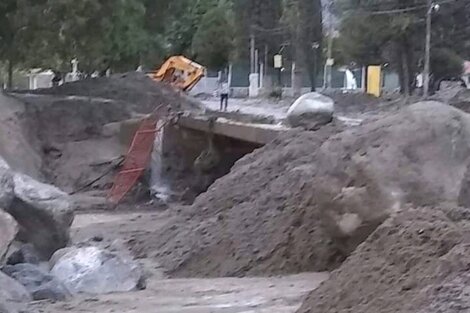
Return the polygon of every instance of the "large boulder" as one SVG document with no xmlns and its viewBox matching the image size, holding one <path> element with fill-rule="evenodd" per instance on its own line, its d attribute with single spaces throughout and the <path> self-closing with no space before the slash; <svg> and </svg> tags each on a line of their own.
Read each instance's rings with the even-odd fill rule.
<svg viewBox="0 0 470 313">
<path fill-rule="evenodd" d="M 7 210 L 16 220 L 20 225 L 20 230 L 17 238 L 22 242 L 27 242 L 33 244 L 43 259 L 48 259 L 57 250 L 66 246 L 69 240 L 69 232 L 74 216 L 72 202 L 67 194 L 53 186 L 39 182 L 28 176 L 23 174 L 15 173 L 13 177 L 14 183 L 14 198 L 12 203 Z"/>
<path fill-rule="evenodd" d="M 295 127 L 301 127 L 307 130 L 314 130 L 332 121 L 334 112 L 334 101 L 328 97 L 314 92 L 303 95 L 296 100 L 289 109 L 287 115 L 287 120 L 290 126 Z"/>
<path fill-rule="evenodd" d="M 9 207 L 13 199 L 14 195 L 13 188 L 14 186 L 12 173 L 8 165 L 4 159 L 0 157 L 0 209 L 3 209 Z"/>
<path fill-rule="evenodd" d="M 31 264 L 18 264 L 16 265 L 8 265 L 3 268 L 2 271 L 22 284 L 29 292 L 32 296 L 34 300 L 43 300 L 48 299 L 56 301 L 62 301 L 67 299 L 71 294 L 63 284 L 55 277 L 39 267 L 39 266 Z"/>
<path fill-rule="evenodd" d="M 27 302 L 31 301 L 31 297 L 29 293 L 24 286 L 15 280 L 0 271 L 0 302 L 14 302 L 18 303 Z"/>
<path fill-rule="evenodd" d="M 122 254 L 106 251 L 96 247 L 72 248 L 56 261 L 51 273 L 62 281 L 68 289 L 74 293 L 103 294 L 117 292 L 126 292 L 141 289 L 143 281 L 143 274 L 138 264 L 129 257 Z M 57 253 L 61 253 L 60 249 Z"/>
<path fill-rule="evenodd" d="M 7 213 L 0 209 L 0 263 L 2 263 L 5 256 L 11 244 L 15 238 L 18 232 L 18 225 L 11 215 Z"/>
</svg>

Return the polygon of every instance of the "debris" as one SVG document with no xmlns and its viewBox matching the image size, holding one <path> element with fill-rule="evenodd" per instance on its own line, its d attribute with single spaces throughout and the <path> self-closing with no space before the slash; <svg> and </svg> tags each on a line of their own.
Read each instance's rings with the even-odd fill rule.
<svg viewBox="0 0 470 313">
<path fill-rule="evenodd" d="M 5 274 L 0 270 L 0 302 L 10 302 L 17 303 L 28 302 L 32 299 L 25 287 L 15 280 Z"/>
<path fill-rule="evenodd" d="M 331 276 L 329 280 L 325 282 L 307 298 L 298 313 L 332 313 L 361 312 L 365 313 L 418 312 L 464 312 L 455 309 L 447 310 L 458 302 L 468 281 L 468 274 L 462 275 L 462 271 L 468 271 L 467 265 L 470 260 L 468 242 L 465 238 L 465 233 L 469 229 L 450 220 L 443 209 L 432 207 L 406 208 L 389 219 L 374 232 L 352 254 Z M 448 286 L 447 282 L 452 282 L 453 287 Z"/>
<path fill-rule="evenodd" d="M 32 243 L 43 259 L 48 259 L 58 249 L 65 247 L 69 239 L 69 231 L 74 215 L 72 203 L 68 195 L 57 188 L 37 181 L 26 175 L 16 173 L 14 176 L 14 185 L 15 198 L 12 204 L 7 210 L 16 220 L 20 224 L 19 241 Z"/>
<path fill-rule="evenodd" d="M 57 260 L 51 272 L 57 277 L 74 293 L 103 294 L 117 292 L 126 292 L 140 289 L 143 281 L 143 274 L 136 262 L 123 255 L 106 251 L 96 247 L 87 247 L 85 248 L 74 248 L 70 250 Z"/>
<path fill-rule="evenodd" d="M 65 286 L 56 278 L 42 269 L 38 265 L 28 264 L 17 264 L 15 265 L 8 265 L 2 268 L 2 271 L 9 276 L 16 280 L 24 286 L 32 296 L 34 300 L 43 300 L 48 299 L 56 301 L 63 301 L 72 296 Z"/>
<path fill-rule="evenodd" d="M 162 104 L 167 105 L 171 105 L 175 111 L 184 110 L 201 110 L 200 102 L 174 90 L 163 83 L 155 82 L 143 73 L 129 72 L 130 73 L 112 75 L 111 77 L 103 77 L 78 81 L 64 84 L 54 88 L 42 89 L 31 91 L 37 94 L 58 95 L 81 96 L 116 100 L 128 102 L 132 108 L 141 113 L 149 113 L 156 107 Z"/>
<path fill-rule="evenodd" d="M 7 264 L 9 265 L 24 264 L 22 263 L 34 264 L 36 265 L 40 263 L 41 259 L 41 258 L 35 247 L 31 244 L 27 243 L 29 244 L 22 244 L 17 250 L 10 254 L 7 260 Z"/>
<path fill-rule="evenodd" d="M 14 194 L 13 191 L 13 180 L 12 173 L 9 166 L 4 159 L 0 157 L 0 209 L 4 209 L 9 207 L 13 199 Z M 1 251 L 0 254 L 1 257 Z"/>
<path fill-rule="evenodd" d="M 0 264 L 2 263 L 5 256 L 10 246 L 16 237 L 19 230 L 18 225 L 12 216 L 0 209 Z"/>
<path fill-rule="evenodd" d="M 421 102 L 374 121 L 342 131 L 330 124 L 315 132 L 291 132 L 238 161 L 229 174 L 219 179 L 188 208 L 183 211 L 176 231 L 169 226 L 159 231 L 145 244 L 148 251 L 156 251 L 158 261 L 174 276 L 218 276 L 267 275 L 330 270 L 334 269 L 391 214 L 400 209 L 403 204 L 412 203 L 418 206 L 438 204 L 442 202 L 457 203 L 464 173 L 470 161 L 470 116 L 459 110 L 438 102 Z M 137 242 L 135 249 L 141 252 L 144 248 Z M 216 219 L 220 213 L 225 217 L 222 221 Z"/>
</svg>

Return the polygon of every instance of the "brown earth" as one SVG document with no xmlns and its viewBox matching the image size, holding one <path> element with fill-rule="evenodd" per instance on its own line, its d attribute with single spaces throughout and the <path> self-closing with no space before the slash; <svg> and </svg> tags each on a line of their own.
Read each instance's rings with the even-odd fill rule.
<svg viewBox="0 0 470 313">
<path fill-rule="evenodd" d="M 304 297 L 328 277 L 328 273 L 308 273 L 279 277 L 238 278 L 196 279 L 169 279 L 162 273 L 162 269 L 154 260 L 143 257 L 139 260 L 148 277 L 147 282 L 147 288 L 143 291 L 94 296 L 90 295 L 78 295 L 66 302 L 40 301 L 29 304 L 29 313 L 92 313 L 96 312 L 107 313 L 176 313 L 244 313 L 248 312 L 269 313 L 294 313 L 300 306 Z M 136 212 L 120 213 L 112 212 L 85 214 L 78 214 L 72 227 L 72 239 L 74 244 L 81 245 L 99 245 L 111 249 L 122 248 L 122 243 L 128 243 L 138 240 L 145 233 L 154 231 L 171 222 L 171 209 L 164 212 Z M 98 243 L 95 238 L 101 238 Z"/>
<path fill-rule="evenodd" d="M 329 280 L 325 282 L 307 298 L 298 313 L 339 313 L 354 312 L 369 313 L 454 312 L 468 312 L 470 307 L 467 289 L 469 279 L 468 266 L 470 259 L 468 209 L 444 209 L 428 207 L 416 209 L 406 209 L 392 217 L 382 225 L 363 243 L 352 254 L 331 276 Z"/>
<path fill-rule="evenodd" d="M 317 132 L 294 132 L 278 139 L 237 162 L 230 174 L 216 181 L 207 192 L 199 196 L 191 207 L 182 207 L 179 219 L 162 231 L 146 234 L 145 240 L 134 245 L 134 251 L 144 251 L 158 260 L 172 275 L 180 277 L 266 275 L 331 270 L 339 266 L 350 253 L 392 213 L 408 202 L 417 205 L 433 205 L 443 202 L 456 203 L 470 156 L 470 116 L 449 106 L 435 102 L 423 102 L 355 128 L 341 130 L 331 124 Z"/>
<path fill-rule="evenodd" d="M 454 92 L 453 96 L 449 98 L 447 102 L 451 105 L 464 111 L 468 113 L 470 113 L 470 90 L 461 88 Z"/>
<path fill-rule="evenodd" d="M 24 103 L 2 93 L 0 95 L 0 154 L 14 170 L 22 172 L 38 179 L 42 178 L 41 168 L 42 160 L 37 143 L 37 141 L 31 140 L 31 134 L 28 130 L 27 125 L 23 118 L 26 108 Z"/>
<path fill-rule="evenodd" d="M 162 104 L 171 106 L 173 110 L 197 110 L 201 109 L 200 102 L 187 96 L 183 93 L 169 87 L 162 83 L 156 82 L 152 80 L 143 73 L 133 72 L 113 75 L 109 77 L 103 77 L 83 80 L 66 84 L 56 87 L 31 91 L 35 94 L 39 94 L 69 96 L 81 96 L 95 98 L 111 99 L 125 102 L 135 111 L 141 113 L 149 113 L 157 107 Z"/>
<path fill-rule="evenodd" d="M 138 73 L 129 73 L 108 78 L 91 79 L 65 84 L 55 88 L 21 92 L 13 95 L 16 99 L 8 98 L 22 108 L 9 118 L 19 125 L 20 132 L 26 139 L 21 141 L 14 139 L 10 142 L 27 142 L 21 148 L 29 158 L 36 156 L 34 160 L 23 162 L 22 167 L 26 169 L 31 167 L 46 181 L 68 192 L 74 192 L 101 176 L 105 176 L 87 188 L 97 195 L 104 195 L 101 191 L 109 189 L 117 165 L 126 151 L 128 142 L 124 143 L 118 130 L 106 131 L 107 125 L 116 124 L 119 128 L 119 123 L 136 117 L 134 124 L 138 125 L 139 117 L 152 111 L 160 105 L 166 105 L 174 112 L 182 110 L 200 110 L 200 103 L 164 85 L 153 81 L 145 75 Z M 7 161 L 15 160 L 7 154 Z M 34 154 L 28 153 L 27 149 L 34 151 Z M 9 142 L 6 146 L 16 147 Z M 16 129 L 10 126 L 12 132 Z"/>
<path fill-rule="evenodd" d="M 239 160 L 229 174 L 219 179 L 190 206 L 172 207 L 171 212 L 133 215 L 115 220 L 92 222 L 96 216 L 86 216 L 83 221 L 88 224 L 74 230 L 75 243 L 89 242 L 102 237 L 102 244 L 109 245 L 117 238 L 123 240 L 141 262 L 174 277 L 209 277 L 289 274 L 307 271 L 334 271 L 333 277 L 310 295 L 300 312 L 421 312 L 460 312 L 468 309 L 468 294 L 465 287 L 470 281 L 468 273 L 468 210 L 455 208 L 435 208 L 442 203 L 470 202 L 470 193 L 462 192 L 470 180 L 470 116 L 449 106 L 434 102 L 419 103 L 401 110 L 391 102 L 359 127 L 347 128 L 338 121 L 315 132 L 292 131 Z M 159 104 L 173 103 L 173 110 L 200 108 L 193 101 L 152 81 L 140 74 L 128 74 L 73 83 L 33 94 L 17 93 L 13 111 L 9 100 L 0 101 L 2 110 L 10 108 L 3 122 L 19 131 L 0 136 L 0 144 L 20 143 L 0 153 L 8 160 L 25 169 L 71 193 L 108 170 L 122 154 L 122 147 L 115 133 L 105 135 L 104 129 L 111 124 L 150 112 Z M 165 293 L 163 286 L 171 285 L 180 291 L 180 298 L 199 297 L 209 292 L 195 287 L 216 283 L 207 280 L 164 281 L 152 280 L 147 291 L 139 294 L 142 304 L 129 301 L 135 296 L 115 295 L 90 299 L 78 298 L 70 304 L 32 304 L 43 312 L 86 312 L 118 310 L 126 306 L 125 312 L 150 312 L 160 304 L 154 294 Z M 369 99 L 363 104 L 363 95 L 352 98 L 337 94 L 344 111 L 361 114 L 376 110 L 376 99 Z M 209 303 L 188 303 L 167 293 L 173 302 L 164 304 L 169 311 L 192 305 L 195 312 L 206 312 L 206 306 L 225 305 L 222 300 Z M 232 281 L 222 283 L 216 296 L 224 297 L 226 291 L 232 296 L 233 312 L 246 311 L 250 306 L 238 306 Z M 296 310 L 300 295 L 306 292 L 303 279 L 295 289 L 295 306 L 287 298 L 288 313 Z M 245 291 L 250 284 L 261 284 L 264 296 L 268 294 L 272 281 L 239 280 Z M 108 188 L 113 176 L 109 175 L 89 188 L 99 193 Z M 274 313 L 278 299 L 271 299 L 261 308 Z M 258 292 L 250 289 L 249 295 L 259 296 Z M 287 287 L 278 282 L 280 290 Z M 185 289 L 184 284 L 194 284 Z"/>
</svg>

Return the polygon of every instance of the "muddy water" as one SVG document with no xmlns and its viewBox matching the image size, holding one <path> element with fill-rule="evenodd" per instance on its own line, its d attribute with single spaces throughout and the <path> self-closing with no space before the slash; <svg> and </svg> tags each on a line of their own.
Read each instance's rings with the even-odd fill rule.
<svg viewBox="0 0 470 313">
<path fill-rule="evenodd" d="M 286 313 L 295 312 L 299 307 L 304 296 L 327 278 L 327 274 L 314 273 L 312 274 L 301 274 L 293 276 L 274 278 L 247 278 L 235 279 L 231 278 L 209 279 L 177 279 L 151 280 L 147 290 L 140 292 L 108 295 L 104 296 L 75 299 L 68 303 L 61 303 L 48 305 L 44 303 L 39 303 L 33 306 L 39 312 L 57 313 L 62 312 L 92 312 L 109 313 L 113 312 L 128 313 L 228 313 Z"/>
<path fill-rule="evenodd" d="M 253 313 L 293 313 L 299 308 L 303 298 L 310 291 L 318 287 L 320 283 L 328 278 L 328 273 L 309 273 L 280 277 L 196 279 L 172 279 L 166 278 L 161 268 L 151 259 L 140 259 L 140 261 L 150 275 L 146 290 L 138 292 L 106 295 L 100 296 L 79 296 L 68 302 L 51 303 L 45 302 L 32 303 L 31 312 L 46 313 L 78 312 L 85 313 L 97 312 L 104 313 Z M 132 212 L 128 213 L 81 214 L 77 216 L 74 223 L 72 233 L 74 243 L 83 242 L 96 235 L 103 236 L 104 246 L 115 240 L 127 241 L 131 239 L 136 240 L 139 234 L 160 227 L 171 221 L 170 215 L 164 212 L 156 213 L 142 213 Z"/>
</svg>

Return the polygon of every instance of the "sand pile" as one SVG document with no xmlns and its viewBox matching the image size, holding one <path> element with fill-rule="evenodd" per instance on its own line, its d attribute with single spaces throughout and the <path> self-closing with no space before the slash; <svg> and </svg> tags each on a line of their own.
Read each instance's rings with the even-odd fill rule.
<svg viewBox="0 0 470 313">
<path fill-rule="evenodd" d="M 305 271 L 320 271 L 334 269 L 393 212 L 406 202 L 421 206 L 444 202 L 457 202 L 462 182 L 470 157 L 470 116 L 452 107 L 435 102 L 423 102 L 411 106 L 399 112 L 355 128 L 348 129 L 336 134 L 337 129 L 331 125 L 316 132 L 292 133 L 278 139 L 237 162 L 230 174 L 216 181 L 207 192 L 198 197 L 193 206 L 182 209 L 182 218 L 161 232 L 150 235 L 145 242 L 133 243 L 135 250 L 154 256 L 175 276 L 228 276 L 291 273 Z"/>
<path fill-rule="evenodd" d="M 299 313 L 357 312 L 365 313 L 412 312 L 467 312 L 470 308 L 470 298 L 467 289 L 470 276 L 468 265 L 470 261 L 469 228 L 468 220 L 462 220 L 463 215 L 468 217 L 469 211 L 464 209 L 441 209 L 428 207 L 416 209 L 406 209 L 392 217 L 382 225 L 333 273 L 329 280 L 325 282 L 306 299 Z"/>
</svg>

